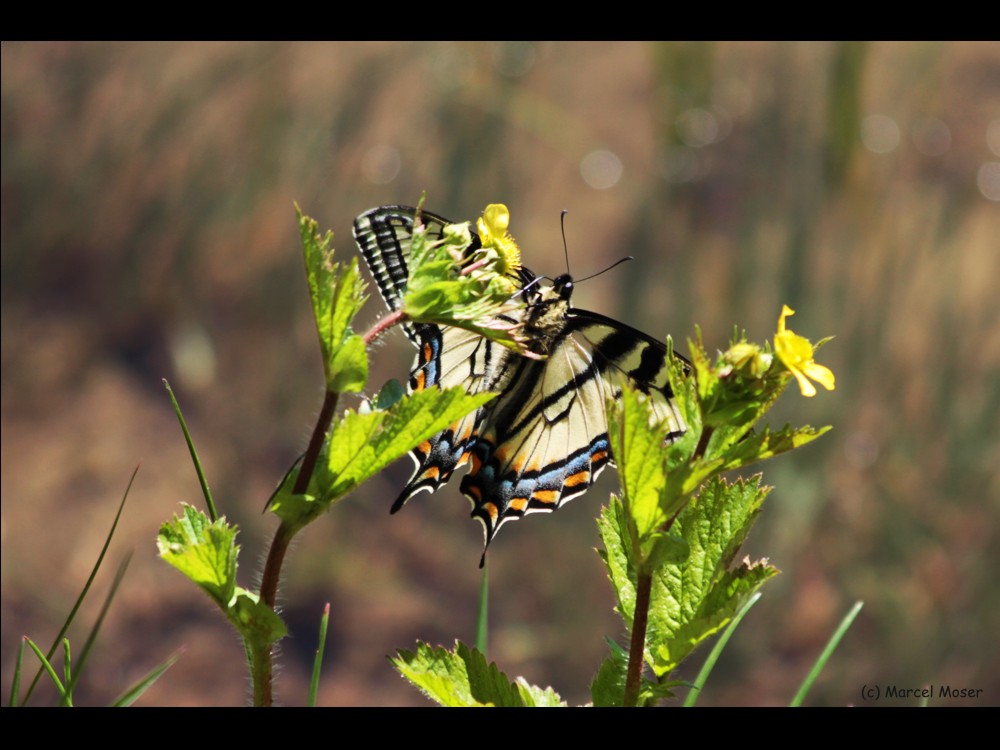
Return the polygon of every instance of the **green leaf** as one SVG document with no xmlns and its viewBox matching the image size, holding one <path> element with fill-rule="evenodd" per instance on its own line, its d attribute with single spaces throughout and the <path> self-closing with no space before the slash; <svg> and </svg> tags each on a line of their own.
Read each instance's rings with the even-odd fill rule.
<svg viewBox="0 0 1000 750">
<path fill-rule="evenodd" d="M 611 639 L 606 639 L 611 652 L 602 663 L 600 668 L 591 685 L 591 694 L 593 705 L 597 707 L 622 707 L 628 664 L 628 653 Z"/>
<path fill-rule="evenodd" d="M 174 516 L 173 520 L 162 524 L 158 539 L 158 547 L 161 558 L 179 570 L 198 585 L 226 611 L 229 607 L 236 588 L 236 574 L 238 547 L 235 543 L 236 528 L 228 525 L 224 517 L 213 523 L 205 514 L 184 503 L 181 517 Z"/>
<path fill-rule="evenodd" d="M 631 553 L 631 540 L 628 530 L 628 520 L 622 503 L 615 495 L 611 495 L 611 504 L 603 509 L 598 524 L 604 546 L 604 550 L 600 554 L 607 568 L 617 599 L 617 610 L 625 621 L 627 629 L 631 630 L 636 598 L 636 573 Z"/>
<path fill-rule="evenodd" d="M 298 474 L 294 467 L 274 497 L 270 507 L 281 518 L 294 526 L 302 525 L 329 508 L 362 483 L 421 443 L 496 396 L 492 393 L 469 395 L 460 386 L 442 391 L 436 388 L 416 392 L 407 396 L 387 410 L 363 413 L 347 410 L 340 421 L 335 423 L 310 485 L 310 495 L 291 495 L 290 490 Z"/>
<path fill-rule="evenodd" d="M 333 354 L 327 373 L 328 390 L 340 393 L 350 392 L 354 393 L 362 391 L 367 383 L 368 371 L 368 361 L 366 347 L 362 337 L 352 333 L 344 339 L 343 343 Z"/>
<path fill-rule="evenodd" d="M 270 644 L 279 640 L 287 634 L 287 628 L 278 615 L 265 603 L 261 601 L 258 594 L 244 589 L 240 587 L 236 587 L 233 601 L 227 609 L 227 615 L 244 637 L 255 644 Z"/>
<path fill-rule="evenodd" d="M 731 485 L 719 477 L 710 480 L 698 495 L 679 516 L 673 528 L 689 545 L 690 555 L 683 565 L 665 565 L 654 574 L 647 632 L 647 644 L 655 672 L 661 676 L 670 672 L 700 643 L 726 625 L 739 609 L 765 581 L 779 571 L 763 562 L 753 563 L 745 561 L 733 569 L 728 568 L 745 538 L 769 489 L 759 487 L 759 476 L 749 480 L 739 480 Z"/>
<path fill-rule="evenodd" d="M 364 388 L 368 372 L 367 354 L 363 340 L 352 331 L 351 324 L 366 300 L 364 293 L 365 285 L 361 278 L 356 257 L 344 265 L 333 262 L 332 232 L 320 236 L 315 221 L 303 215 L 297 210 L 307 278 L 323 357 L 325 379 L 328 390 L 339 392 L 358 392 Z"/>
<path fill-rule="evenodd" d="M 619 397 L 608 404 L 609 422 L 609 434 L 612 452 L 617 459 L 624 502 L 635 525 L 637 535 L 632 544 L 639 544 L 669 519 L 661 503 L 666 480 L 663 456 L 663 446 L 671 427 L 664 422 L 651 422 L 648 399 L 626 386 Z"/>
<path fill-rule="evenodd" d="M 829 425 L 818 429 L 807 426 L 793 429 L 789 425 L 775 433 L 766 428 L 760 433 L 751 435 L 735 445 L 723 455 L 725 471 L 732 470 L 795 449 L 811 442 L 832 429 Z"/>
<path fill-rule="evenodd" d="M 381 388 L 375 400 L 374 408 L 377 410 L 385 410 L 391 407 L 403 399 L 406 395 L 406 391 L 402 384 L 396 379 L 389 379 Z"/>
<path fill-rule="evenodd" d="M 521 679 L 513 683 L 494 663 L 488 663 L 480 652 L 457 641 L 454 651 L 418 643 L 416 653 L 399 649 L 397 657 L 390 660 L 399 672 L 431 699 L 445 706 L 487 706 L 512 707 L 564 705 L 552 688 L 543 689 L 529 685 Z"/>
<path fill-rule="evenodd" d="M 531 342 L 524 337 L 515 321 L 521 319 L 521 312 L 526 304 L 524 295 L 517 294 L 518 287 L 508 275 L 510 271 L 503 256 L 494 248 L 481 248 L 470 256 L 466 251 L 472 242 L 468 222 L 446 227 L 440 240 L 431 241 L 422 225 L 416 225 L 412 234 L 408 277 L 403 309 L 409 320 L 464 328 L 528 356 L 538 357 L 527 348 Z"/>
<path fill-rule="evenodd" d="M 334 483 L 328 492 L 333 497 L 341 497 L 358 485 L 429 438 L 495 397 L 493 393 L 469 395 L 460 387 L 445 390 L 429 389 L 411 394 L 386 411 L 363 415 L 347 412 L 344 419 L 335 426 L 331 437 L 328 467 Z"/>
</svg>

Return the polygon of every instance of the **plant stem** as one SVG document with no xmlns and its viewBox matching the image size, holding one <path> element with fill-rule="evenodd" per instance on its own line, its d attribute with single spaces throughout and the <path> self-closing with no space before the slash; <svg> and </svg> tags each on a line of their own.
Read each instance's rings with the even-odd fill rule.
<svg viewBox="0 0 1000 750">
<path fill-rule="evenodd" d="M 713 427 L 707 426 L 703 428 L 703 429 L 693 455 L 693 458 L 698 459 L 703 458 L 710 439 L 714 431 Z"/>
<path fill-rule="evenodd" d="M 307 490 L 337 405 L 339 393 L 327 390 L 324 401 L 293 489 L 293 494 L 305 494 Z M 263 571 L 260 592 L 261 600 L 274 611 L 282 565 L 291 540 L 299 529 L 282 522 L 275 533 Z M 270 645 L 263 647 L 253 644 L 247 644 L 254 686 L 254 706 L 271 706 L 273 701 L 272 681 L 273 669 L 273 650 Z"/>
<path fill-rule="evenodd" d="M 626 707 L 633 707 L 637 706 L 641 682 L 641 676 L 644 663 L 645 640 L 651 591 L 652 577 L 651 573 L 639 572 L 637 578 L 636 599 L 632 627 L 628 667 L 623 702 Z"/>
<path fill-rule="evenodd" d="M 404 322 L 408 319 L 408 315 L 402 310 L 396 310 L 378 321 L 363 337 L 366 346 L 369 345 L 383 333 L 393 326 Z"/>
<path fill-rule="evenodd" d="M 328 390 L 325 394 L 324 401 L 302 463 L 299 474 L 293 489 L 293 494 L 305 494 L 307 490 L 327 432 L 335 412 L 339 396 L 338 392 Z"/>
</svg>

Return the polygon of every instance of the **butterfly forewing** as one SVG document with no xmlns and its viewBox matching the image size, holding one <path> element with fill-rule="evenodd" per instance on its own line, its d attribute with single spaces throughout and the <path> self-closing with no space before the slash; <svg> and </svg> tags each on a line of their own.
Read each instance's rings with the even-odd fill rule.
<svg viewBox="0 0 1000 750">
<path fill-rule="evenodd" d="M 625 381 L 650 395 L 657 418 L 669 420 L 672 440 L 683 434 L 685 427 L 673 399 L 667 376 L 666 345 L 613 319 L 569 307 L 571 279 L 561 276 L 555 286 L 542 290 L 531 284 L 526 306 L 517 319 L 505 318 L 505 323 L 522 323 L 522 331 L 534 339 L 534 349 L 549 355 L 543 360 L 527 358 L 464 329 L 424 324 L 407 326 L 407 334 L 419 350 L 409 381 L 410 391 L 433 387 L 461 386 L 471 393 L 495 390 L 500 396 L 411 451 L 416 464 L 416 472 L 393 505 L 394 512 L 419 490 L 434 491 L 471 458 L 471 467 L 460 488 L 473 504 L 472 515 L 483 522 L 487 546 L 503 523 L 535 511 L 551 511 L 587 490 L 604 467 L 612 462 L 607 433 L 606 399 L 619 396 Z M 407 263 L 417 209 L 403 206 L 384 206 L 359 215 L 354 224 L 355 237 L 390 310 L 400 309 L 406 289 Z M 432 239 L 441 237 L 447 219 L 422 211 L 420 217 Z M 536 277 L 523 268 L 516 278 L 522 289 Z M 473 233 L 473 249 L 480 245 Z"/>
</svg>

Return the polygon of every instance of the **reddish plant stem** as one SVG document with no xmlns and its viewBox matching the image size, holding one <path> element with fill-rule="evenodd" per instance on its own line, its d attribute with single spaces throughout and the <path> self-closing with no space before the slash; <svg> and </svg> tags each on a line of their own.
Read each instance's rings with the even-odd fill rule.
<svg viewBox="0 0 1000 750">
<path fill-rule="evenodd" d="M 299 474 L 292 491 L 293 494 L 305 494 L 314 471 L 317 460 L 321 451 L 324 439 L 328 431 L 337 406 L 339 393 L 328 390 L 325 395 L 323 404 L 303 459 Z"/>
<path fill-rule="evenodd" d="M 292 491 L 293 494 L 305 494 L 307 490 L 338 403 L 339 393 L 327 390 L 324 401 Z M 261 600 L 274 611 L 282 565 L 291 540 L 299 529 L 282 522 L 275 533 L 263 571 L 260 593 Z M 254 676 L 254 705 L 270 707 L 273 702 L 273 648 L 250 654 Z M 394 325 L 404 322 L 408 318 L 402 310 L 389 314 L 379 321 L 364 337 L 365 345 L 369 345 L 379 336 Z"/>
<path fill-rule="evenodd" d="M 641 684 L 641 676 L 644 664 L 645 642 L 651 591 L 652 577 L 650 573 L 638 573 L 637 580 L 636 599 L 632 627 L 629 658 L 623 702 L 625 707 L 633 707 L 637 705 Z"/>
<path fill-rule="evenodd" d="M 395 325 L 403 323 L 408 320 L 408 315 L 402 310 L 396 310 L 378 321 L 363 337 L 366 346 L 369 345 L 383 333 L 390 328 Z"/>
</svg>

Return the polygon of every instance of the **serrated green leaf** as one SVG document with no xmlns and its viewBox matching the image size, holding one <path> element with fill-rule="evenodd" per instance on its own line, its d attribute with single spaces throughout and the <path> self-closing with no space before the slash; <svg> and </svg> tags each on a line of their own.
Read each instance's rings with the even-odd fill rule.
<svg viewBox="0 0 1000 750">
<path fill-rule="evenodd" d="M 236 528 L 228 525 L 224 517 L 213 523 L 205 514 L 191 506 L 183 504 L 183 515 L 161 525 L 157 544 L 161 558 L 179 570 L 212 597 L 223 609 L 227 609 L 235 591 L 237 558 L 239 547 L 235 544 Z"/>
<path fill-rule="evenodd" d="M 514 684 L 520 694 L 521 700 L 524 706 L 531 707 L 564 707 L 567 705 L 555 691 L 551 687 L 543 688 L 530 684 L 522 677 L 518 677 Z"/>
<path fill-rule="evenodd" d="M 521 707 L 525 705 L 521 696 L 521 692 L 493 662 L 488 662 L 483 654 L 476 649 L 472 649 L 460 642 L 456 642 L 456 654 L 464 662 L 471 696 L 480 705 L 490 705 L 500 707 Z"/>
<path fill-rule="evenodd" d="M 361 278 L 356 257 L 346 264 L 333 263 L 332 233 L 328 232 L 320 237 L 315 221 L 302 215 L 297 209 L 307 277 L 322 352 L 327 389 L 336 392 L 357 392 L 363 389 L 367 379 L 367 354 L 363 340 L 352 331 L 351 324 L 366 300 L 364 293 L 365 285 Z"/>
<path fill-rule="evenodd" d="M 690 551 L 687 542 L 683 539 L 665 532 L 654 532 L 644 541 L 642 549 L 643 558 L 650 569 L 667 564 L 677 565 L 682 563 L 688 558 Z"/>
<path fill-rule="evenodd" d="M 832 427 L 814 428 L 807 426 L 796 428 L 786 426 L 777 432 L 772 432 L 767 427 L 760 433 L 751 435 L 735 445 L 722 456 L 727 471 L 769 458 L 805 445 L 829 431 Z"/>
<path fill-rule="evenodd" d="M 663 458 L 663 446 L 670 428 L 665 422 L 651 423 L 648 400 L 630 388 L 624 387 L 620 398 L 608 404 L 609 434 L 612 452 L 619 464 L 619 476 L 624 502 L 635 525 L 637 537 L 632 543 L 639 544 L 669 519 L 661 503 L 666 480 Z"/>
<path fill-rule="evenodd" d="M 387 410 L 364 415 L 348 412 L 343 420 L 335 426 L 331 436 L 328 468 L 333 482 L 328 491 L 330 498 L 340 498 L 358 485 L 429 438 L 496 396 L 491 393 L 468 395 L 463 388 L 458 387 L 445 390 L 429 389 L 411 394 Z"/>
<path fill-rule="evenodd" d="M 271 500 L 270 509 L 288 523 L 297 527 L 326 510 L 362 483 L 421 443 L 495 397 L 493 393 L 469 395 L 460 386 L 442 391 L 434 388 L 410 394 L 386 410 L 363 413 L 347 410 L 342 419 L 335 423 L 325 444 L 311 482 L 309 495 L 294 495 L 290 492 L 298 470 L 294 467 Z"/>
<path fill-rule="evenodd" d="M 482 654 L 458 641 L 454 651 L 418 643 L 416 652 L 399 650 L 391 661 L 399 672 L 431 699 L 445 706 L 487 706 L 510 707 L 561 705 L 558 695 L 550 688 L 542 690 L 521 680 L 513 684 L 495 663 L 488 663 Z"/>
<path fill-rule="evenodd" d="M 611 495 L 610 504 L 602 510 L 598 524 L 604 546 L 601 556 L 608 570 L 609 578 L 615 591 L 618 611 L 623 618 L 627 628 L 631 630 L 636 598 L 636 574 L 630 553 L 631 541 L 628 532 L 628 523 L 622 503 L 615 495 Z"/>
<path fill-rule="evenodd" d="M 758 477 L 729 484 L 720 478 L 713 478 L 679 516 L 672 530 L 685 539 L 691 551 L 687 560 L 683 565 L 665 565 L 654 574 L 647 632 L 647 644 L 654 669 L 658 675 L 666 675 L 701 642 L 726 624 L 747 599 L 777 570 L 763 562 L 751 564 L 747 561 L 731 570 L 729 566 L 744 540 L 769 489 L 760 486 Z"/>
<path fill-rule="evenodd" d="M 643 680 L 638 706 L 653 705 L 658 700 L 671 698 L 675 697 L 673 689 L 686 683 L 677 680 L 658 683 L 647 680 Z"/>
<path fill-rule="evenodd" d="M 415 652 L 398 649 L 396 657 L 389 659 L 396 669 L 430 699 L 444 706 L 468 706 L 483 705 L 473 699 L 464 661 L 455 654 L 442 647 L 434 648 L 420 641 Z"/>
<path fill-rule="evenodd" d="M 518 288 L 507 274 L 510 270 L 501 254 L 494 248 L 482 247 L 470 255 L 466 252 L 471 242 L 470 226 L 466 223 L 446 226 L 440 239 L 430 240 L 422 225 L 415 225 L 411 240 L 408 278 L 402 309 L 410 320 L 464 328 L 527 356 L 538 357 L 528 348 L 530 343 L 516 322 L 505 322 L 520 320 L 526 303 L 524 295 L 516 294 Z"/>
<path fill-rule="evenodd" d="M 602 663 L 597 674 L 591 684 L 591 694 L 592 702 L 595 707 L 622 707 L 628 664 L 628 653 L 611 639 L 606 639 L 611 652 Z"/>
</svg>

